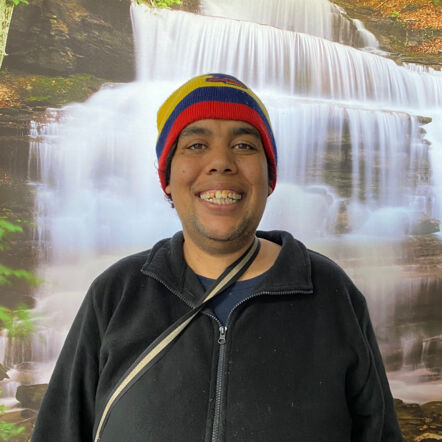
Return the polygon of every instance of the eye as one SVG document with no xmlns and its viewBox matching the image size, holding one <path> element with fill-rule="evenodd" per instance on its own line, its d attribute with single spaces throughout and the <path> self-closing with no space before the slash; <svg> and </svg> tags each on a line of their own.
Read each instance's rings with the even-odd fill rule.
<svg viewBox="0 0 442 442">
<path fill-rule="evenodd" d="M 238 143 L 233 146 L 233 149 L 240 150 L 252 151 L 256 150 L 256 147 L 250 144 L 246 143 Z"/>
<path fill-rule="evenodd" d="M 200 143 L 195 143 L 188 146 L 187 149 L 192 150 L 201 150 L 206 148 L 206 146 L 204 144 Z"/>
</svg>

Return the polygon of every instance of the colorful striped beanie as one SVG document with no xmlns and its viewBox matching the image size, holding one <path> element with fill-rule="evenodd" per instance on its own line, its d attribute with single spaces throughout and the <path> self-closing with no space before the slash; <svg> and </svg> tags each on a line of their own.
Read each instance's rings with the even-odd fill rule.
<svg viewBox="0 0 442 442">
<path fill-rule="evenodd" d="M 159 174 L 161 185 L 164 191 L 167 185 L 166 178 L 167 156 L 182 130 L 188 125 L 195 121 L 205 119 L 215 119 L 238 120 L 246 122 L 254 126 L 260 133 L 272 177 L 272 190 L 275 186 L 276 180 L 277 150 L 268 112 L 259 98 L 243 83 L 234 77 L 226 74 L 213 73 L 194 77 L 177 89 L 163 104 L 158 111 L 157 117 L 158 137 L 156 147 Z"/>
</svg>

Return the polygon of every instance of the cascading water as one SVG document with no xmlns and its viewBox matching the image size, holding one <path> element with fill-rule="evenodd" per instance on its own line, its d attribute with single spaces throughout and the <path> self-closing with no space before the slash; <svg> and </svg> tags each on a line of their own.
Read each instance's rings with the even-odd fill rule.
<svg viewBox="0 0 442 442">
<path fill-rule="evenodd" d="M 416 108 L 440 107 L 442 103 L 441 73 L 418 72 L 398 66 L 391 60 L 346 46 L 308 35 L 242 21 L 200 16 L 183 12 L 163 13 L 141 13 L 141 9 L 133 9 L 137 51 L 140 55 L 137 67 L 139 80 L 158 81 L 163 79 L 180 80 L 188 78 L 196 72 L 223 72 L 237 75 L 257 90 L 271 90 L 277 93 L 315 98 L 362 102 L 375 107 L 386 106 L 393 108 L 410 106 Z M 159 53 L 169 55 L 158 58 Z"/>
<path fill-rule="evenodd" d="M 307 2 L 303 0 L 274 0 L 270 6 L 267 0 L 243 0 L 239 2 L 235 0 L 225 0 L 221 2 L 207 1 L 201 1 L 201 13 L 207 16 L 228 18 L 262 24 L 270 25 L 277 28 L 309 34 L 356 47 L 378 48 L 378 43 L 375 37 L 363 27 L 360 21 L 349 19 L 343 10 L 336 5 L 326 0 L 319 0 L 312 2 Z"/>
<path fill-rule="evenodd" d="M 442 77 L 439 72 L 407 66 L 400 67 L 390 60 L 324 39 L 344 40 L 330 34 L 333 24 L 324 25 L 317 32 L 299 25 L 297 19 L 287 20 L 305 2 L 272 0 L 247 9 L 242 2 L 236 14 L 231 1 L 205 0 L 202 4 L 203 12 L 231 18 L 216 18 L 175 11 L 153 11 L 142 6 L 131 6 L 137 52 L 138 81 L 130 84 L 106 86 L 84 103 L 48 111 L 45 120 L 33 122 L 31 129 L 30 177 L 36 189 L 38 235 L 44 251 L 38 275 L 47 282 L 38 290 L 36 311 L 45 316 L 32 344 L 32 358 L 35 363 L 34 381 L 47 380 L 53 363 L 79 304 L 93 277 L 119 256 L 148 247 L 179 229 L 180 225 L 161 192 L 156 174 L 154 151 L 156 110 L 169 93 L 192 75 L 217 71 L 234 74 L 252 86 L 268 107 L 274 127 L 279 153 L 279 179 L 260 228 L 289 230 L 312 247 L 336 257 L 357 280 L 369 300 L 377 330 L 384 330 L 394 316 L 395 303 L 400 303 L 398 283 L 407 271 L 396 266 L 401 254 L 401 240 L 419 224 L 422 216 L 442 219 L 440 196 L 442 184 L 440 105 L 442 101 Z M 426 400 L 434 396 L 417 383 L 417 389 L 405 390 L 401 378 L 395 380 L 396 395 L 404 399 Z M 422 344 L 440 333 L 422 328 Z M 337 10 L 327 2 L 318 2 L 327 14 L 334 16 Z M 403 338 L 398 331 L 398 336 L 390 337 L 396 346 Z M 413 326 L 407 325 L 407 336 L 416 336 Z M 324 15 L 323 23 L 333 23 L 335 18 Z M 320 34 L 314 37 L 299 31 Z M 354 37 L 344 37 L 355 45 Z M 401 362 L 398 367 L 411 368 Z"/>
</svg>

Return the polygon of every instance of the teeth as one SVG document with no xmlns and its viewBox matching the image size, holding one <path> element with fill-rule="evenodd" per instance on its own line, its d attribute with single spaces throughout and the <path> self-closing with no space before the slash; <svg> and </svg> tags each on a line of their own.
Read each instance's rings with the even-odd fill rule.
<svg viewBox="0 0 442 442">
<path fill-rule="evenodd" d="M 235 192 L 224 190 L 218 190 L 214 191 L 209 191 L 200 193 L 200 198 L 209 202 L 217 204 L 232 204 L 238 202 L 242 197 L 241 195 Z"/>
</svg>

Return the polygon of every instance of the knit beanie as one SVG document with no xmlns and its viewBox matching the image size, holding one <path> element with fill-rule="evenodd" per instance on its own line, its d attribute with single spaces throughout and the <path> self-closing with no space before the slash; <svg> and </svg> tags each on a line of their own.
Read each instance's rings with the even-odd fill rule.
<svg viewBox="0 0 442 442">
<path fill-rule="evenodd" d="M 266 108 L 259 98 L 243 83 L 233 76 L 217 73 L 212 73 L 195 77 L 184 84 L 171 94 L 158 110 L 157 117 L 158 137 L 156 147 L 159 174 L 161 185 L 164 192 L 167 185 L 166 174 L 167 157 L 172 147 L 183 129 L 194 121 L 205 119 L 215 119 L 238 120 L 249 123 L 259 131 L 265 151 L 271 174 L 273 178 L 272 183 L 272 189 L 274 189 L 276 182 L 277 151 L 269 116 Z"/>
</svg>

